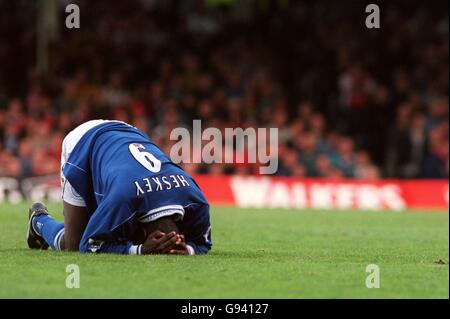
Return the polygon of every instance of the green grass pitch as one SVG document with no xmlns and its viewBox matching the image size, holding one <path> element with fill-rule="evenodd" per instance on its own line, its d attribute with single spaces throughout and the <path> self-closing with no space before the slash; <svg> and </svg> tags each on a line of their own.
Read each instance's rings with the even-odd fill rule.
<svg viewBox="0 0 450 319">
<path fill-rule="evenodd" d="M 49 251 L 32 251 L 27 248 L 25 238 L 28 203 L 14 205 L 0 204 L 0 298 L 7 298 L 369 298 L 449 298 L 449 213 L 411 212 L 396 213 L 388 212 L 336 212 L 271 209 L 212 208 L 212 219 L 214 248 L 207 256 L 122 256 L 118 255 L 65 253 Z M 68 289 L 65 285 L 67 264 L 77 264 L 80 268 L 80 289 Z M 380 289 L 368 289 L 365 285 L 367 264 L 377 264 L 380 270 Z M 61 219 L 61 205 L 48 205 L 52 215 Z"/>
</svg>

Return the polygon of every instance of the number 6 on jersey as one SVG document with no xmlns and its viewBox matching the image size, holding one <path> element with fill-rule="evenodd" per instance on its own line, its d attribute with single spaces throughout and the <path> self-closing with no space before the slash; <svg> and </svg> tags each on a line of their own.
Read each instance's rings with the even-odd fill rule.
<svg viewBox="0 0 450 319">
<path fill-rule="evenodd" d="M 136 143 L 133 143 L 129 144 L 129 150 L 130 152 L 137 161 L 148 170 L 154 173 L 158 173 L 160 171 L 161 167 L 161 161 L 157 159 L 154 155 L 148 152 L 142 151 L 146 149 L 145 148 L 142 144 Z"/>
</svg>

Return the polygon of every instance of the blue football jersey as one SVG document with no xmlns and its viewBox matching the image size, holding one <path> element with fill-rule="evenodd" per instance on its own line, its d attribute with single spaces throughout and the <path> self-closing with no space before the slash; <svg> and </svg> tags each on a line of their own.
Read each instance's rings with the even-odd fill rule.
<svg viewBox="0 0 450 319">
<path fill-rule="evenodd" d="M 113 121 L 104 123 L 94 127 L 84 134 L 73 150 L 63 169 L 64 176 L 85 201 L 90 218 L 80 244 L 80 251 L 85 252 L 90 251 L 127 253 L 132 244 L 130 239 L 134 237 L 140 223 L 150 222 L 164 216 L 171 215 L 177 217 L 176 221 L 181 233 L 185 235 L 186 241 L 198 254 L 205 253 L 211 248 L 209 205 L 198 185 L 184 170 L 170 160 L 150 139 L 146 134 L 125 123 Z"/>
</svg>

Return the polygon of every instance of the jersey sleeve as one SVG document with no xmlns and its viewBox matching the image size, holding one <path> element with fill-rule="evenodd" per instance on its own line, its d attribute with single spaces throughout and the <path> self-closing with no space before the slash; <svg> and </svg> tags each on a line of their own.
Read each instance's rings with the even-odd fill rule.
<svg viewBox="0 0 450 319">
<path fill-rule="evenodd" d="M 184 234 L 186 238 L 186 243 L 191 254 L 207 254 L 212 247 L 211 229 L 209 209 L 209 205 L 203 205 L 194 209 L 187 209 L 183 220 L 180 225 L 181 230 Z"/>
<path fill-rule="evenodd" d="M 99 253 L 132 254 L 137 251 L 130 240 L 136 231 L 137 224 L 135 220 L 136 214 L 132 212 L 126 204 L 121 204 L 120 201 L 112 201 L 106 200 L 101 204 L 90 218 L 82 237 L 80 244 L 80 252 Z"/>
<path fill-rule="evenodd" d="M 62 186 L 61 184 L 62 192 L 62 200 L 74 206 L 81 207 L 86 207 L 86 204 L 84 200 L 72 186 L 68 180 L 62 175 L 61 180 Z"/>
<path fill-rule="evenodd" d="M 190 254 L 204 254 L 208 253 L 212 246 L 211 235 L 211 227 L 209 226 L 206 230 L 204 234 L 195 238 L 188 240 L 186 244 L 192 248 L 193 253 Z"/>
<path fill-rule="evenodd" d="M 92 239 L 88 241 L 87 246 L 83 246 L 83 250 L 80 249 L 81 252 L 100 253 L 126 254 L 133 254 L 133 247 L 135 247 L 132 242 L 125 242 L 121 243 L 104 241 L 100 240 L 94 240 Z M 136 249 L 134 254 L 137 254 L 137 249 Z"/>
</svg>

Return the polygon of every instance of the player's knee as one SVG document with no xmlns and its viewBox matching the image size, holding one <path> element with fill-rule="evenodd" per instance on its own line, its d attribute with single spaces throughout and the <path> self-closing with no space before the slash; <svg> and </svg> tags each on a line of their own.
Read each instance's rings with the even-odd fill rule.
<svg viewBox="0 0 450 319">
<path fill-rule="evenodd" d="M 79 246 L 75 245 L 69 245 L 66 249 L 66 251 L 74 251 L 72 252 L 76 251 L 79 251 Z"/>
</svg>

